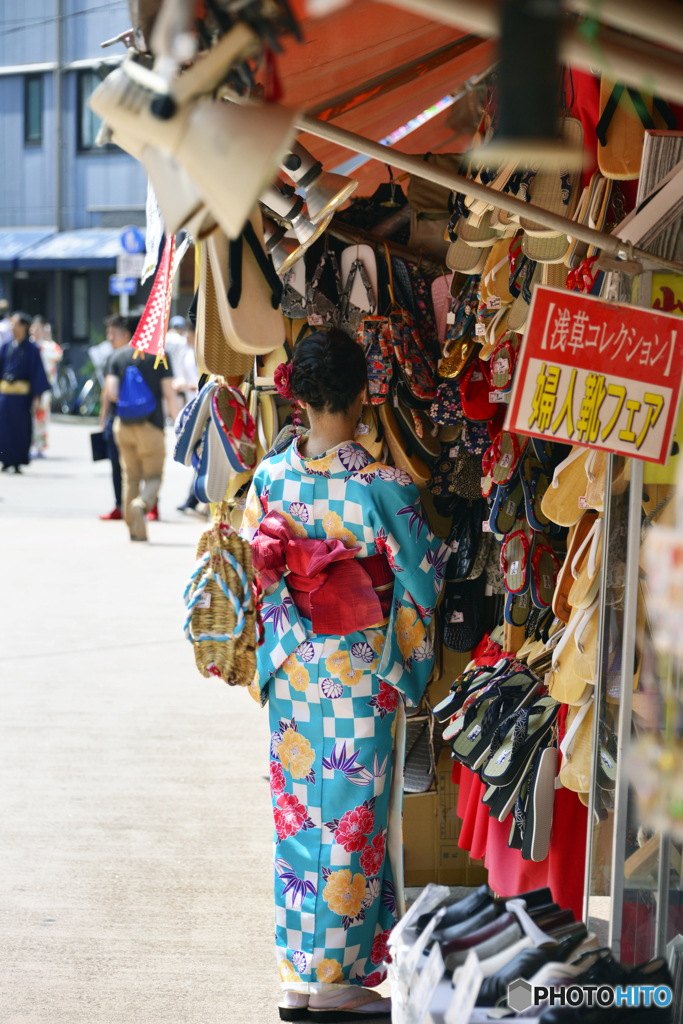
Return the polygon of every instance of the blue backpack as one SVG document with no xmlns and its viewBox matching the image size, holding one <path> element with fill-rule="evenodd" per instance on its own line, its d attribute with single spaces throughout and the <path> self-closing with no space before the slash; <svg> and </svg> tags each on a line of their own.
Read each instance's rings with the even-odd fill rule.
<svg viewBox="0 0 683 1024">
<path fill-rule="evenodd" d="M 138 367 L 130 364 L 126 369 L 121 385 L 119 398 L 117 404 L 117 411 L 120 418 L 124 420 L 129 419 L 143 419 L 153 413 L 156 407 L 156 400 L 150 388 L 144 379 Z"/>
</svg>

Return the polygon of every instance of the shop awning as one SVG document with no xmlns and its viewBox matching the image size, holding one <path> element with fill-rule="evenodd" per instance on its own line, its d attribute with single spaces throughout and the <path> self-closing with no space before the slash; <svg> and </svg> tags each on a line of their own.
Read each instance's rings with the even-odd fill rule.
<svg viewBox="0 0 683 1024">
<path fill-rule="evenodd" d="M 488 68 L 496 59 L 496 43 L 422 18 L 407 11 L 368 0 L 353 0 L 345 6 L 329 12 L 323 18 L 301 17 L 303 45 L 290 37 L 284 39 L 284 51 L 277 61 L 283 102 L 378 142 L 445 96 L 457 92 L 468 78 Z M 399 151 L 413 153 L 436 149 L 452 140 L 453 133 L 447 126 L 444 114 L 435 116 L 433 129 L 427 131 L 431 121 L 417 130 L 428 145 L 408 134 L 395 145 Z M 355 155 L 349 150 L 305 134 L 301 142 L 330 169 Z M 387 180 L 387 171 L 372 160 L 352 174 L 361 181 L 358 194 L 371 194 L 380 180 Z"/>
<path fill-rule="evenodd" d="M 40 228 L 14 228 L 0 229 L 0 271 L 10 271 L 14 269 L 16 259 L 23 251 L 53 234 L 54 228 L 50 227 Z"/>
<path fill-rule="evenodd" d="M 92 269 L 115 270 L 117 256 L 121 253 L 121 228 L 113 229 L 84 229 L 61 232 L 50 236 L 23 251 L 16 261 L 16 269 L 33 270 L 87 270 Z"/>
</svg>

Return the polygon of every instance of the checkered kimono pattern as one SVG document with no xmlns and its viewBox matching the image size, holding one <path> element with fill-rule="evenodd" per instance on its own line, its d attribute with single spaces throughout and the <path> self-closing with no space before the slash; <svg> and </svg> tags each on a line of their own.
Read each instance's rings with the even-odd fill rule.
<svg viewBox="0 0 683 1024">
<path fill-rule="evenodd" d="M 442 584 L 448 549 L 435 538 L 421 515 L 418 492 L 406 472 L 374 462 L 362 446 L 348 442 L 307 463 L 299 456 L 297 439 L 286 451 L 263 462 L 256 472 L 246 507 L 241 534 L 251 541 L 267 511 L 281 512 L 297 535 L 312 538 L 338 537 L 361 558 L 384 552 L 395 575 L 393 604 L 388 621 L 346 636 L 314 635 L 309 621 L 300 617 L 283 576 L 263 605 L 265 641 L 258 651 L 258 673 L 249 691 L 262 704 L 268 702 L 271 728 L 270 771 L 275 827 L 276 952 L 283 989 L 313 994 L 340 983 L 376 987 L 386 975 L 387 940 L 397 914 L 397 897 L 388 850 L 400 821 L 389 822 L 394 758 L 394 737 L 400 700 L 418 702 L 431 672 L 434 654 L 428 627 Z"/>
</svg>

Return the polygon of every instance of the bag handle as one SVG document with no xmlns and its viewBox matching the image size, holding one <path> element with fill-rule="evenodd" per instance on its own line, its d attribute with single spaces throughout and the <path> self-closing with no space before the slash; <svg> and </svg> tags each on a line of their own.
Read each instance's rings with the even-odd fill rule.
<svg viewBox="0 0 683 1024">
<path fill-rule="evenodd" d="M 247 221 L 241 234 L 235 239 L 229 241 L 229 285 L 227 295 L 228 301 L 231 308 L 237 308 L 241 299 L 242 291 L 242 276 L 243 240 L 247 241 L 252 251 L 258 266 L 266 281 L 271 291 L 271 304 L 273 309 L 277 309 L 280 305 L 284 289 L 283 284 L 276 272 L 271 259 L 264 251 L 257 237 L 251 222 Z"/>
<path fill-rule="evenodd" d="M 387 243 L 383 242 L 384 246 L 388 270 L 389 281 L 388 286 L 390 297 L 390 305 L 387 314 L 391 312 L 395 309 L 400 309 L 395 299 L 393 276 L 393 271 L 391 257 Z"/>
</svg>

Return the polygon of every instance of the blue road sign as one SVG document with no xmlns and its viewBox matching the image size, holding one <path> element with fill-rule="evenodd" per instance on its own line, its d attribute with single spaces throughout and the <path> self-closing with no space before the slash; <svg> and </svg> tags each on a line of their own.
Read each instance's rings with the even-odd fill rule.
<svg viewBox="0 0 683 1024">
<path fill-rule="evenodd" d="M 145 237 L 143 232 L 138 228 L 134 226 L 129 226 L 123 229 L 120 240 L 122 248 L 125 252 L 133 254 L 140 253 L 145 251 Z"/>
<path fill-rule="evenodd" d="M 118 275 L 114 274 L 109 276 L 109 295 L 121 295 L 126 294 L 131 295 L 136 293 L 138 286 L 138 280 L 133 277 L 126 277 L 122 275 Z"/>
</svg>

